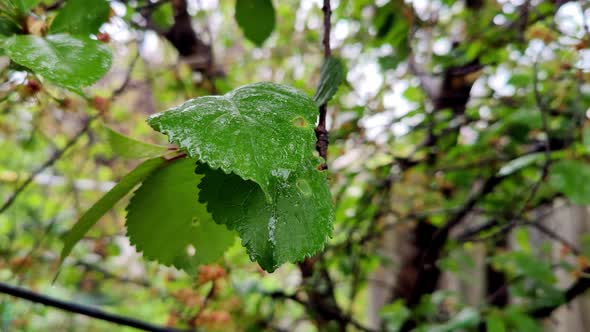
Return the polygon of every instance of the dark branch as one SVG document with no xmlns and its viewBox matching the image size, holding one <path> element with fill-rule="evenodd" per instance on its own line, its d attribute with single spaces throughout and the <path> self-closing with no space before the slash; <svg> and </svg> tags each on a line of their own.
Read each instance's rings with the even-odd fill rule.
<svg viewBox="0 0 590 332">
<path fill-rule="evenodd" d="M 33 302 L 60 309 L 66 311 L 83 315 L 120 325 L 127 326 L 146 331 L 163 332 L 171 332 L 182 331 L 177 329 L 155 325 L 131 318 L 114 314 L 108 313 L 99 309 L 79 304 L 65 301 L 53 298 L 30 291 L 23 288 L 13 286 L 0 282 L 0 293 L 6 294 Z"/>
<path fill-rule="evenodd" d="M 319 109 L 319 119 L 318 124 L 315 130 L 316 136 L 317 138 L 316 149 L 321 157 L 327 162 L 327 151 L 329 142 L 328 133 L 326 126 L 327 105 L 324 102 Z M 322 8 L 324 15 L 324 32 L 323 36 L 324 58 L 326 60 L 331 56 L 330 41 L 331 19 L 331 8 L 329 0 L 325 0 Z M 325 163 L 320 166 L 320 169 L 327 169 L 327 164 Z"/>
<path fill-rule="evenodd" d="M 573 300 L 578 296 L 586 292 L 590 287 L 590 279 L 587 274 L 590 274 L 590 268 L 586 268 L 583 272 L 581 277 L 573 284 L 567 289 L 564 295 L 564 300 L 563 304 L 567 304 Z M 561 306 L 561 304 L 554 304 L 556 305 L 551 305 L 534 309 L 528 314 L 536 318 L 545 318 L 550 316 L 555 310 Z"/>
</svg>

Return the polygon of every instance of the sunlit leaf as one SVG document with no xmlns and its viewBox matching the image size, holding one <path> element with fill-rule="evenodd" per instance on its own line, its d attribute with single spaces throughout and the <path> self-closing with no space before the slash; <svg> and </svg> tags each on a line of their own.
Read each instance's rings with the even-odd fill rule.
<svg viewBox="0 0 590 332">
<path fill-rule="evenodd" d="M 220 168 L 228 173 L 234 173 L 247 180 L 252 180 L 259 185 L 270 200 L 274 179 L 286 179 L 306 161 L 314 160 L 316 138 L 314 128 L 318 110 L 314 101 L 302 92 L 287 86 L 270 83 L 257 83 L 241 87 L 223 96 L 209 96 L 192 99 L 177 107 L 150 117 L 148 122 L 154 129 L 167 135 L 171 141 L 186 150 L 190 157 L 209 164 L 213 168 Z"/>
</svg>

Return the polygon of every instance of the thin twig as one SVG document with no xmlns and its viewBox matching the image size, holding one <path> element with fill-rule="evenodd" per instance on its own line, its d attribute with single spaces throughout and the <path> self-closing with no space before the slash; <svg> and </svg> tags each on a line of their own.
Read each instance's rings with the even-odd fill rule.
<svg viewBox="0 0 590 332">
<path fill-rule="evenodd" d="M 325 163 L 320 166 L 320 169 L 327 169 L 327 159 L 328 137 L 328 132 L 326 126 L 327 103 L 325 103 L 319 106 L 319 118 L 317 127 L 315 129 L 316 136 L 317 138 L 316 149 L 321 157 L 325 160 Z M 324 0 L 322 10 L 324 14 L 324 25 L 323 44 L 324 60 L 327 60 L 331 56 L 330 41 L 331 19 L 331 11 L 330 0 Z"/>
<path fill-rule="evenodd" d="M 564 246 L 567 247 L 570 251 L 576 255 L 581 255 L 582 253 L 580 249 L 574 244 L 563 237 L 538 221 L 536 222 L 526 222 L 525 225 L 532 227 L 536 229 L 550 238 L 559 242 Z"/>
<path fill-rule="evenodd" d="M 522 210 L 526 209 L 526 206 L 533 200 L 543 181 L 544 181 L 548 174 L 549 167 L 551 163 L 551 159 L 550 136 L 547 115 L 549 112 L 546 105 L 543 101 L 538 86 L 538 64 L 535 60 L 533 67 L 533 88 L 535 100 L 541 117 L 543 131 L 545 135 L 544 146 L 544 163 L 542 167 L 541 177 L 534 185 L 529 196 L 523 205 Z"/>
<path fill-rule="evenodd" d="M 198 319 L 202 314 L 205 310 L 209 302 L 215 295 L 216 288 L 216 284 L 215 280 L 211 280 L 211 287 L 203 301 L 199 309 L 196 314 L 195 314 L 191 320 L 191 324 L 196 324 Z"/>
<path fill-rule="evenodd" d="M 82 128 L 68 141 L 64 147 L 60 149 L 55 151 L 51 157 L 44 163 L 30 174 L 14 191 L 8 198 L 0 208 L 0 214 L 4 213 L 14 202 L 21 193 L 27 188 L 29 184 L 33 182 L 34 178 L 48 168 L 52 166 L 71 148 L 89 131 L 91 123 L 98 117 L 96 116 L 91 116 L 86 119 L 84 124 Z"/>
<path fill-rule="evenodd" d="M 127 71 L 125 78 L 121 85 L 115 90 L 113 92 L 111 96 L 111 100 L 112 100 L 118 97 L 124 92 L 131 80 L 132 72 L 140 56 L 140 55 L 139 51 L 132 60 Z"/>
</svg>

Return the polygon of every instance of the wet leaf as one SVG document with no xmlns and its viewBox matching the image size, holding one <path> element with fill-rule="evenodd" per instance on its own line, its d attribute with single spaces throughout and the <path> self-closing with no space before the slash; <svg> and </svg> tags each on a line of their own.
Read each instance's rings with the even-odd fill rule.
<svg viewBox="0 0 590 332">
<path fill-rule="evenodd" d="M 285 180 L 305 162 L 315 159 L 315 140 L 314 126 L 318 112 L 317 107 L 313 100 L 303 93 L 291 87 L 270 83 L 257 83 L 241 87 L 223 96 L 209 96 L 192 99 L 177 107 L 150 117 L 147 122 L 156 130 L 167 135 L 171 141 L 187 151 L 190 157 L 209 164 L 213 168 L 219 168 L 228 173 L 234 173 L 246 180 L 254 180 L 271 200 L 272 183 L 277 179 Z"/>
<path fill-rule="evenodd" d="M 78 91 L 82 87 L 93 84 L 107 72 L 111 65 L 111 53 L 108 47 L 98 41 L 64 34 L 50 35 L 45 38 L 31 35 L 17 35 L 7 39 L 4 45 L 6 53 L 13 61 L 31 70 L 56 84 L 74 91 Z"/>
<path fill-rule="evenodd" d="M 217 223 L 225 224 L 228 228 L 237 231 L 252 260 L 258 262 L 264 270 L 271 272 L 284 262 L 298 262 L 322 249 L 332 231 L 333 209 L 325 172 L 318 171 L 312 162 L 308 162 L 284 179 L 276 179 L 271 188 L 272 202 L 268 202 L 259 186 L 253 182 L 244 180 L 234 174 L 227 174 L 219 170 L 213 170 L 202 164 L 196 171 L 205 175 L 199 186 L 201 190 L 200 201 L 207 204 L 207 208 Z"/>
</svg>

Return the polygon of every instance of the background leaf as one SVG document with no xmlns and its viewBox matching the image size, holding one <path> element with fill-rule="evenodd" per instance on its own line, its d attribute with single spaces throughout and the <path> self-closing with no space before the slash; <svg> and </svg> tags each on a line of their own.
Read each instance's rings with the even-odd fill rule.
<svg viewBox="0 0 590 332">
<path fill-rule="evenodd" d="M 18 26 L 11 20 L 6 17 L 0 16 L 0 36 L 9 36 L 18 32 Z M 0 49 L 2 45 L 3 44 L 0 44 Z"/>
<path fill-rule="evenodd" d="M 171 3 L 165 3 L 158 6 L 152 14 L 152 19 L 155 26 L 161 29 L 169 29 L 173 25 L 174 21 L 174 15 L 172 5 Z"/>
<path fill-rule="evenodd" d="M 76 35 L 86 35 L 97 33 L 102 24 L 108 20 L 110 11 L 110 6 L 106 0 L 68 0 L 55 18 L 50 28 L 50 33 L 55 34 L 67 32 Z"/>
<path fill-rule="evenodd" d="M 161 155 L 168 151 L 168 147 L 142 142 L 124 135 L 106 126 L 103 126 L 103 130 L 106 136 L 108 142 L 113 151 L 118 156 L 133 159 L 137 159 Z"/>
<path fill-rule="evenodd" d="M 543 160 L 544 158 L 544 153 L 539 152 L 537 153 L 533 153 L 522 156 L 511 160 L 501 167 L 498 173 L 499 176 L 507 176 L 511 174 L 529 166 Z"/>
<path fill-rule="evenodd" d="M 122 198 L 138 184 L 155 170 L 163 164 L 165 160 L 162 158 L 153 158 L 145 161 L 122 178 L 120 182 L 116 185 L 97 202 L 92 207 L 86 211 L 74 226 L 64 237 L 64 246 L 61 252 L 61 262 L 67 257 L 75 245 L 101 217 L 117 203 Z"/>
<path fill-rule="evenodd" d="M 486 317 L 486 328 L 488 332 L 506 332 L 506 328 L 504 322 L 500 316 L 496 313 L 492 313 Z"/>
<path fill-rule="evenodd" d="M 9 38 L 4 44 L 6 54 L 15 62 L 28 68 L 56 84 L 75 91 L 82 87 L 93 84 L 107 72 L 111 65 L 111 53 L 108 47 L 98 41 L 85 38 L 76 37 L 65 34 L 49 35 L 45 38 L 31 35 L 20 35 Z"/>
<path fill-rule="evenodd" d="M 247 39 L 248 39 L 258 46 L 262 46 L 264 42 L 271 34 L 275 26 L 275 11 L 271 0 L 236 0 L 235 13 L 235 18 L 239 26 L 242 30 Z"/>
<path fill-rule="evenodd" d="M 552 165 L 550 169 L 550 182 L 553 188 L 563 193 L 574 203 L 582 205 L 590 204 L 590 166 L 580 161 L 570 160 L 562 160 Z"/>
<path fill-rule="evenodd" d="M 203 204 L 198 201 L 199 190 L 197 186 L 203 175 L 195 175 L 194 170 L 196 166 L 195 160 L 184 158 L 157 170 L 149 176 L 135 192 L 127 208 L 128 213 L 126 219 L 127 235 L 132 243 L 145 257 L 166 265 L 173 266 L 193 273 L 197 265 L 211 263 L 218 259 L 233 242 L 235 235 L 224 226 L 215 223 Z M 191 244 L 195 250 L 195 254 L 190 256 L 188 248 Z"/>
<path fill-rule="evenodd" d="M 315 94 L 314 99 L 318 105 L 326 104 L 334 95 L 337 92 L 338 88 L 345 78 L 345 73 L 344 66 L 340 60 L 334 57 L 329 57 L 323 64 L 321 68 L 320 81 Z"/>
</svg>

